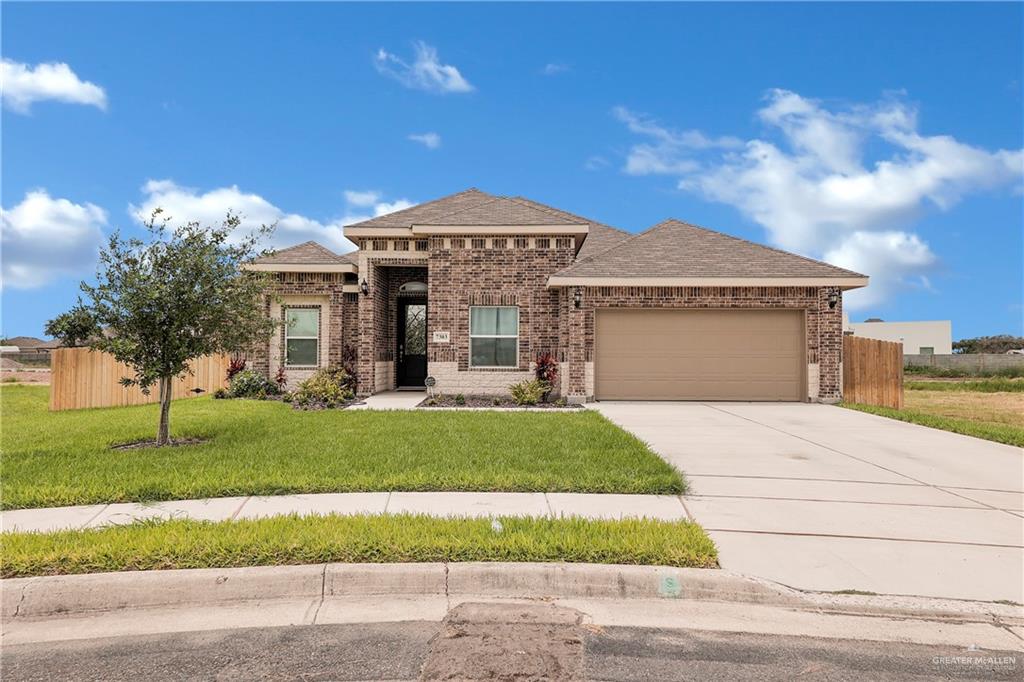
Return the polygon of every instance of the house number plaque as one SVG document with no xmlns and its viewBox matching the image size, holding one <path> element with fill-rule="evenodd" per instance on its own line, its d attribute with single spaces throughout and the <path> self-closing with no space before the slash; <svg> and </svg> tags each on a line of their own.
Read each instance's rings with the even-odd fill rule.
<svg viewBox="0 0 1024 682">
<path fill-rule="evenodd" d="M 435 343 L 450 343 L 450 331 L 432 331 L 432 341 Z"/>
</svg>

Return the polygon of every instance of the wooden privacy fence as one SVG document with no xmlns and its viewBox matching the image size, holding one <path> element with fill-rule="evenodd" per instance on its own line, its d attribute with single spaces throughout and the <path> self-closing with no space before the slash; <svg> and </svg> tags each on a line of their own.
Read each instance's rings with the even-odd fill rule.
<svg viewBox="0 0 1024 682">
<path fill-rule="evenodd" d="M 122 377 L 133 377 L 134 373 L 125 365 L 116 361 L 113 356 L 83 348 L 62 348 L 53 350 L 51 364 L 50 409 L 54 411 L 87 408 L 136 405 L 157 402 L 159 398 L 158 386 L 154 385 L 146 396 L 137 386 L 125 387 L 119 383 Z M 194 389 L 198 388 L 204 391 L 201 395 L 210 393 L 226 385 L 226 373 L 230 360 L 228 356 L 207 356 L 194 361 L 191 366 L 194 373 L 184 375 L 173 382 L 172 399 L 195 397 Z"/>
<path fill-rule="evenodd" d="M 903 405 L 903 360 L 902 343 L 892 342 L 854 336 L 843 336 L 843 397 L 844 401 L 901 409 Z"/>
</svg>

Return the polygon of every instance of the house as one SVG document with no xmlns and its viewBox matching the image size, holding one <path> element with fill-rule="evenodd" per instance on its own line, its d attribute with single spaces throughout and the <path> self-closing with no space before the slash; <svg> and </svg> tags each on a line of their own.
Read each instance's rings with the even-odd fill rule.
<svg viewBox="0 0 1024 682">
<path fill-rule="evenodd" d="M 889 322 L 878 319 L 870 319 L 857 323 L 851 323 L 844 317 L 844 332 L 854 335 L 881 340 L 902 342 L 904 355 L 952 355 L 951 320 L 895 322 Z"/>
<path fill-rule="evenodd" d="M 444 394 L 502 394 L 514 383 L 531 377 L 537 355 L 550 352 L 559 362 L 558 391 L 569 400 L 628 399 L 836 401 L 841 397 L 842 291 L 868 284 L 864 275 L 675 220 L 667 220 L 637 235 L 521 197 L 498 196 L 472 189 L 343 228 L 359 250 L 340 256 L 313 242 L 282 250 L 249 266 L 273 274 L 275 293 L 266 300 L 266 313 L 285 323 L 267 345 L 254 352 L 255 367 L 273 376 L 282 366 L 290 382 L 299 381 L 318 367 L 341 362 L 356 369 L 359 396 L 397 388 L 421 388 L 429 375 Z"/>
</svg>

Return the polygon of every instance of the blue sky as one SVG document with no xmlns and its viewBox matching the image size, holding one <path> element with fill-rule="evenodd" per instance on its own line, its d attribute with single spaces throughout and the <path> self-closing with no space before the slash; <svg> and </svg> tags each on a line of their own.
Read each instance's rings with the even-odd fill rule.
<svg viewBox="0 0 1024 682">
<path fill-rule="evenodd" d="M 177 218 L 213 219 L 232 207 L 254 220 L 280 220 L 279 245 L 315 238 L 337 250 L 346 248 L 339 227 L 348 221 L 475 186 L 491 193 L 522 195 L 635 232 L 671 216 L 858 269 L 872 276 L 873 286 L 849 300 L 851 319 L 953 319 L 954 337 L 1022 332 L 1022 5 L 884 4 L 550 5 L 125 4 L 5 3 L 3 12 L 4 103 L 2 117 L 3 335 L 40 334 L 44 322 L 75 303 L 78 281 L 92 272 L 98 241 L 112 230 L 138 231 L 137 213 L 159 204 Z"/>
</svg>

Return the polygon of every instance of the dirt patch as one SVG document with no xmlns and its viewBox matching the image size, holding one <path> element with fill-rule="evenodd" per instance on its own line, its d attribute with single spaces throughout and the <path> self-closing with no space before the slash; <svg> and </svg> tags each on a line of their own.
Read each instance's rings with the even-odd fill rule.
<svg viewBox="0 0 1024 682">
<path fill-rule="evenodd" d="M 51 379 L 51 372 L 48 370 L 29 370 L 21 371 L 4 369 L 0 374 L 0 382 L 5 383 L 20 383 L 49 384 Z"/>
<path fill-rule="evenodd" d="M 158 447 L 155 439 L 149 439 L 147 440 L 135 441 L 127 443 L 111 445 L 111 449 L 119 451 Z M 172 440 L 166 447 L 176 447 L 203 444 L 210 441 L 208 438 L 181 438 Z"/>
<path fill-rule="evenodd" d="M 433 639 L 421 672 L 420 680 L 582 680 L 583 642 L 586 633 L 581 624 L 582 614 L 574 609 L 538 604 L 485 604 L 463 603 L 451 610 L 445 618 L 441 632 Z"/>
<path fill-rule="evenodd" d="M 477 408 L 520 408 L 524 407 L 544 409 L 559 409 L 566 410 L 581 409 L 583 405 L 573 404 L 561 404 L 557 402 L 542 402 L 535 405 L 521 406 L 516 404 L 511 398 L 502 396 L 466 396 L 462 402 L 458 401 L 455 396 L 444 395 L 425 398 L 417 407 L 434 408 L 468 407 Z"/>
<path fill-rule="evenodd" d="M 911 410 L 939 416 L 1015 426 L 1024 428 L 1024 393 L 1018 392 L 984 393 L 976 392 L 915 390 L 905 392 L 905 408 Z"/>
</svg>

